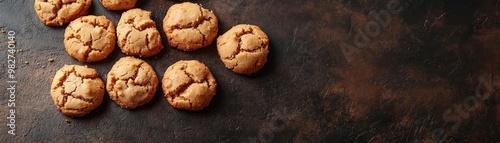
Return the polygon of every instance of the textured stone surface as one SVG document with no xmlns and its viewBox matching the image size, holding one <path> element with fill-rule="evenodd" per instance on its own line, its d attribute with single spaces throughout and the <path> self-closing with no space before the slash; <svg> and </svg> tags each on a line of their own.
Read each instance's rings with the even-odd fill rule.
<svg viewBox="0 0 500 143">
<path fill-rule="evenodd" d="M 168 66 L 180 60 L 196 59 L 207 65 L 217 80 L 217 92 L 208 107 L 198 113 L 173 109 L 164 98 L 162 92 L 158 92 L 149 103 L 133 110 L 123 110 L 106 95 L 100 106 L 82 118 L 69 118 L 59 113 L 50 96 L 50 77 L 65 64 L 82 64 L 69 56 L 64 50 L 63 39 L 64 27 L 48 27 L 41 23 L 33 9 L 33 1 L 14 1 L 0 0 L 0 27 L 16 31 L 16 48 L 24 50 L 17 53 L 18 65 L 17 73 L 18 77 L 16 104 L 16 136 L 7 135 L 5 125 L 1 128 L 0 141 L 37 142 L 42 141 L 69 142 L 73 141 L 92 142 L 104 141 L 117 142 L 161 142 L 167 140 L 173 142 L 243 142 L 264 137 L 275 142 L 409 142 L 416 140 L 431 141 L 433 132 L 441 130 L 452 139 L 447 142 L 498 142 L 500 134 L 500 97 L 498 91 L 500 76 L 500 39 L 500 28 L 499 1 L 493 0 L 468 1 L 464 0 L 446 1 L 422 0 L 401 1 L 405 7 L 396 15 L 391 15 L 391 20 L 386 27 L 381 26 L 378 35 L 376 29 L 372 31 L 369 44 L 347 58 L 352 62 L 347 62 L 341 47 L 353 46 L 358 28 L 366 34 L 365 25 L 374 26 L 375 17 L 369 15 L 372 10 L 378 12 L 387 8 L 388 0 L 376 1 L 359 0 L 321 1 L 236 0 L 232 1 L 201 0 L 196 2 L 214 11 L 219 20 L 219 35 L 238 24 L 243 23 L 258 25 L 269 37 L 270 42 L 268 62 L 257 74 L 250 76 L 238 75 L 227 69 L 219 58 L 215 44 L 192 52 L 183 52 L 167 46 L 156 56 L 145 59 L 159 73 L 164 73 Z M 163 30 L 161 25 L 167 8 L 178 1 L 150 0 L 137 2 L 136 7 L 151 11 L 159 31 Z M 116 48 L 105 60 L 87 64 L 98 71 L 102 77 L 123 54 Z M 97 1 L 93 1 L 88 14 L 104 15 L 116 24 L 122 14 L 118 11 L 107 11 Z M 7 109 L 6 90 L 0 101 L 1 123 L 6 123 Z M 493 93 L 469 108 L 463 107 L 475 102 L 471 96 L 476 96 L 476 89 L 480 89 L 481 93 Z M 5 61 L 7 40 L 6 33 L 0 33 L 1 58 Z M 2 62 L 1 83 L 6 81 L 6 62 Z M 163 45 L 168 45 L 165 34 L 161 32 Z M 491 78 L 494 83 L 491 90 L 486 88 Z M 481 83 L 481 77 L 488 79 Z M 358 45 L 367 44 L 358 41 Z"/>
</svg>

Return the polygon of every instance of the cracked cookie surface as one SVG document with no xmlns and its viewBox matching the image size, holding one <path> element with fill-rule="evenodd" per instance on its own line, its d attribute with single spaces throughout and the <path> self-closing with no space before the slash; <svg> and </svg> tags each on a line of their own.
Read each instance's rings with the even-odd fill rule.
<svg viewBox="0 0 500 143">
<path fill-rule="evenodd" d="M 123 57 L 114 64 L 112 68 L 107 75 L 107 83 L 106 88 L 109 95 L 111 99 L 115 101 L 120 107 L 127 109 L 132 109 L 147 103 L 152 99 L 155 94 L 158 84 L 158 79 L 154 70 L 149 64 L 142 60 L 132 57 Z"/>
<path fill-rule="evenodd" d="M 236 26 L 235 26 L 228 31 L 222 35 L 218 37 L 217 42 L 217 47 L 219 55 L 225 66 L 234 72 L 239 74 L 243 74 L 250 75 L 259 71 L 264 65 L 267 61 L 267 57 L 269 52 L 268 46 L 269 42 L 268 36 L 258 27 L 254 25 L 241 24 Z"/>
<path fill-rule="evenodd" d="M 86 15 L 91 4 L 91 0 L 35 0 L 34 8 L 39 18 L 45 25 L 52 26 L 61 26 L 64 24 L 68 23 L 77 18 L 81 16 Z"/>
<path fill-rule="evenodd" d="M 96 16 L 90 15 L 81 17 L 71 22 L 65 30 L 64 37 L 64 42 L 65 48 L 69 55 L 81 62 L 93 62 L 101 60 L 107 57 L 114 49 L 116 41 L 115 28 L 113 23 L 104 16 Z"/>
<path fill-rule="evenodd" d="M 130 56 L 149 57 L 155 55 L 160 52 L 163 47 L 160 35 L 155 23 L 151 18 L 151 12 L 136 8 L 127 11 L 123 13 L 121 17 L 117 27 L 118 45 L 123 53 Z"/>
<path fill-rule="evenodd" d="M 85 66 L 73 65 L 66 65 L 57 71 L 53 79 L 51 87 L 51 96 L 57 108 L 64 114 L 68 116 L 83 116 L 93 110 L 101 104 L 103 99 L 104 93 L 104 84 L 100 77 L 95 69 L 89 68 Z"/>
<path fill-rule="evenodd" d="M 162 88 L 166 98 L 170 104 L 174 107 L 178 109 L 182 109 L 195 111 L 200 110 L 209 105 L 209 104 L 216 92 L 217 83 L 215 79 L 207 66 L 200 62 L 195 60 L 191 60 L 189 61 L 180 61 L 168 67 L 166 71 L 162 80 Z"/>
<path fill-rule="evenodd" d="M 200 5 L 188 2 L 184 2 L 184 3 L 172 5 L 167 12 L 166 16 L 163 20 L 163 29 L 167 36 L 168 42 L 170 46 L 175 47 L 180 50 L 186 51 L 190 51 L 205 47 L 211 44 L 217 35 L 218 29 L 218 22 L 217 18 L 214 13 L 200 6 Z"/>
<path fill-rule="evenodd" d="M 99 0 L 102 5 L 108 10 L 123 10 L 130 9 L 134 7 L 137 1 L 138 0 Z"/>
</svg>

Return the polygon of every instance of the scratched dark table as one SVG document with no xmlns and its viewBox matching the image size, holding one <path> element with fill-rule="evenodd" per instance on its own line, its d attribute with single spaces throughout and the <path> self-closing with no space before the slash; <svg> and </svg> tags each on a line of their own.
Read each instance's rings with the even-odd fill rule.
<svg viewBox="0 0 500 143">
<path fill-rule="evenodd" d="M 1 83 L 0 142 L 327 142 L 500 142 L 500 97 L 498 92 L 500 84 L 500 0 L 398 0 L 311 0 L 307 1 L 263 0 L 200 0 L 196 2 L 215 12 L 219 20 L 219 35 L 235 25 L 245 23 L 259 25 L 270 37 L 270 51 L 268 62 L 260 72 L 251 76 L 238 75 L 225 68 L 217 53 L 215 42 L 208 47 L 192 52 L 184 52 L 168 46 L 165 34 L 161 32 L 165 48 L 156 56 L 145 60 L 153 66 L 160 79 L 168 66 L 177 61 L 195 59 L 206 64 L 217 79 L 218 87 L 216 95 L 208 107 L 198 112 L 191 112 L 174 109 L 167 103 L 160 88 L 150 103 L 136 109 L 128 110 L 119 107 L 106 95 L 102 104 L 85 117 L 75 118 L 64 116 L 54 105 L 50 95 L 50 78 L 65 64 L 87 65 L 97 70 L 104 81 L 107 73 L 115 62 L 124 55 L 117 46 L 110 56 L 103 61 L 87 64 L 72 59 L 64 50 L 63 39 L 64 27 L 48 27 L 40 22 L 33 8 L 34 0 L 0 0 L 0 27 L 6 31 L 0 33 Z M 16 79 L 15 108 L 8 107 L 10 96 L 7 89 L 12 83 L 7 83 L 8 31 L 14 31 L 16 39 Z M 168 8 L 179 1 L 169 0 L 139 0 L 137 7 L 151 11 L 158 28 L 162 32 L 162 20 Z M 93 0 L 89 14 L 106 16 L 116 25 L 123 11 L 106 11 L 97 0 Z M 8 134 L 10 118 L 10 109 L 15 109 L 15 136 Z"/>
</svg>

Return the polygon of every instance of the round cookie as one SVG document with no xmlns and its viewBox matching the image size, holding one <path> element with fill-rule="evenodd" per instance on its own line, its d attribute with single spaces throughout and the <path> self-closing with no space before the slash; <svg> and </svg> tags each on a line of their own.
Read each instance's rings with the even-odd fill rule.
<svg viewBox="0 0 500 143">
<path fill-rule="evenodd" d="M 64 114 L 68 116 L 77 116 L 75 117 L 83 116 L 93 110 L 101 104 L 103 99 L 104 93 L 104 84 L 98 75 L 96 70 L 85 66 L 73 65 L 66 65 L 57 71 L 52 81 L 51 88 L 51 96 L 57 108 Z"/>
<path fill-rule="evenodd" d="M 123 10 L 130 9 L 134 7 L 137 1 L 138 0 L 99 0 L 102 5 L 108 10 Z"/>
<path fill-rule="evenodd" d="M 106 88 L 109 95 L 111 99 L 115 101 L 120 107 L 127 109 L 132 109 L 145 104 L 149 102 L 153 97 L 156 91 L 158 84 L 158 79 L 154 70 L 149 64 L 142 60 L 132 57 L 123 57 L 114 64 L 112 68 L 107 75 L 107 83 Z"/>
<path fill-rule="evenodd" d="M 217 47 L 219 55 L 225 66 L 234 72 L 239 74 L 243 74 L 250 75 L 259 71 L 264 65 L 267 61 L 267 56 L 269 52 L 268 48 L 269 42 L 268 36 L 257 26 L 244 24 L 240 24 L 231 28 L 231 29 L 222 35 L 218 37 L 217 42 Z"/>
<path fill-rule="evenodd" d="M 81 16 L 86 15 L 91 4 L 91 0 L 74 0 L 70 1 L 66 0 L 35 0 L 34 8 L 39 18 L 45 25 L 50 26 L 61 26 L 64 24 L 68 23 L 77 18 Z"/>
<path fill-rule="evenodd" d="M 64 37 L 64 42 L 65 48 L 69 55 L 81 62 L 93 62 L 101 60 L 107 57 L 114 49 L 116 41 L 115 28 L 112 22 L 104 16 L 95 16 L 91 15 L 81 17 L 71 22 L 65 30 Z"/>
<path fill-rule="evenodd" d="M 189 61 L 181 61 L 177 62 L 169 67 L 167 69 L 162 80 L 162 88 L 165 95 L 168 101 L 174 108 L 181 109 L 190 110 L 194 111 L 201 110 L 208 105 L 215 94 L 217 85 L 215 79 L 207 66 L 200 62 L 195 60 L 191 60 Z"/>
<path fill-rule="evenodd" d="M 214 13 L 200 6 L 200 5 L 189 2 L 185 2 L 180 4 L 175 4 L 170 7 L 163 21 L 163 29 L 167 36 L 168 42 L 170 46 L 175 47 L 180 50 L 186 51 L 190 51 L 205 47 L 211 44 L 217 35 L 218 29 L 218 22 L 217 18 Z"/>
<path fill-rule="evenodd" d="M 151 18 L 151 12 L 136 8 L 127 11 L 123 13 L 121 17 L 117 27 L 118 45 L 123 53 L 130 56 L 149 57 L 155 55 L 160 52 L 163 47 L 160 35 L 155 23 Z"/>
</svg>

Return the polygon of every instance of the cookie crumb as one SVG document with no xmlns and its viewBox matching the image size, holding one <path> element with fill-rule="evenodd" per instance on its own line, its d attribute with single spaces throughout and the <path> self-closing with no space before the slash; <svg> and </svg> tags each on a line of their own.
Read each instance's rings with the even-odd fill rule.
<svg viewBox="0 0 500 143">
<path fill-rule="evenodd" d="M 42 64 L 41 68 L 45 68 L 44 64 L 43 66 Z"/>
<path fill-rule="evenodd" d="M 70 120 L 66 119 L 65 120 L 65 121 L 68 125 L 69 126 L 71 122 Z"/>
<path fill-rule="evenodd" d="M 51 77 L 49 78 L 50 82 L 53 82 L 53 77 Z"/>
<path fill-rule="evenodd" d="M 54 59 L 52 58 L 48 58 L 48 62 L 54 62 Z"/>
<path fill-rule="evenodd" d="M 24 61 L 24 64 L 29 64 L 29 62 L 28 61 Z"/>
</svg>

